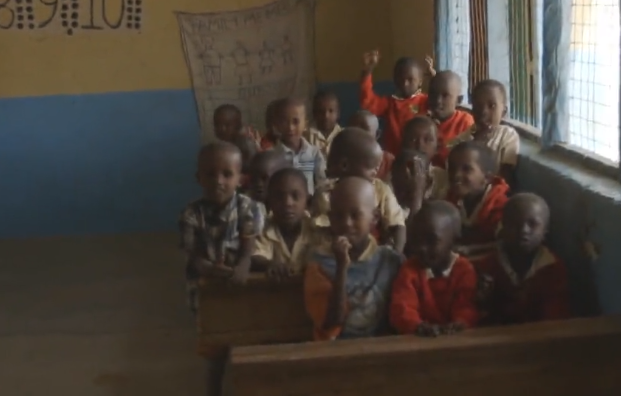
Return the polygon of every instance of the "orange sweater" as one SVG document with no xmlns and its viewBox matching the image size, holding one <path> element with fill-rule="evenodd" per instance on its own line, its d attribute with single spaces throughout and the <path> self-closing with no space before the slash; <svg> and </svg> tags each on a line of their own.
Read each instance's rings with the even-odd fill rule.
<svg viewBox="0 0 621 396">
<path fill-rule="evenodd" d="M 477 207 L 472 213 L 466 214 L 461 200 L 457 199 L 450 191 L 446 199 L 457 206 L 460 210 L 462 221 L 462 226 L 468 230 L 467 234 L 463 236 L 460 245 L 473 252 L 465 255 L 471 260 L 477 258 L 490 252 L 496 240 L 496 234 L 502 219 L 502 213 L 505 205 L 508 200 L 507 193 L 509 190 L 509 186 L 501 177 L 494 177 L 491 182 L 486 193 Z"/>
<path fill-rule="evenodd" d="M 382 138 L 383 142 L 383 149 L 397 156 L 401 150 L 400 146 L 403 126 L 410 119 L 418 114 L 426 114 L 427 110 L 427 94 L 417 94 L 409 98 L 403 99 L 397 98 L 393 96 L 379 96 L 374 92 L 372 78 L 371 74 L 367 74 L 361 79 L 360 94 L 360 99 L 361 107 L 380 117 L 384 118 L 385 122 L 385 127 Z"/>
<path fill-rule="evenodd" d="M 380 179 L 385 182 L 389 182 L 392 165 L 395 159 L 394 155 L 387 151 L 383 151 L 383 155 L 381 163 L 376 177 Z"/>
<path fill-rule="evenodd" d="M 412 334 L 422 322 L 426 322 L 439 325 L 444 325 L 454 322 L 459 322 L 469 327 L 475 326 L 478 318 L 478 314 L 475 304 L 475 299 L 477 279 L 475 270 L 469 261 L 464 257 L 456 256 L 455 260 L 450 268 L 440 277 L 434 277 L 430 270 L 423 269 L 414 257 L 403 264 L 393 284 L 390 312 L 390 323 L 400 334 Z"/>
<path fill-rule="evenodd" d="M 453 139 L 458 135 L 474 125 L 474 118 L 468 113 L 457 109 L 452 116 L 446 120 L 438 124 L 438 150 L 432 161 L 433 165 L 444 168 L 446 167 L 446 161 L 448 157 L 449 151 L 445 143 Z"/>
<path fill-rule="evenodd" d="M 493 324 L 514 324 L 538 321 L 566 319 L 570 317 L 568 277 L 565 266 L 557 256 L 542 246 L 536 255 L 530 269 L 521 281 L 513 270 L 504 252 L 500 249 L 481 260 L 477 264 L 478 270 L 492 278 L 494 284 L 491 294 L 489 303 L 490 311 L 489 321 Z"/>
</svg>

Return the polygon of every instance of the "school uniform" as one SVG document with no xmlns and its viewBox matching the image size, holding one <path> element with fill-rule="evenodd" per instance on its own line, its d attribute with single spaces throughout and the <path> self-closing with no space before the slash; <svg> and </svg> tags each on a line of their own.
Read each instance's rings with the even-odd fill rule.
<svg viewBox="0 0 621 396">
<path fill-rule="evenodd" d="M 494 151 L 498 171 L 504 165 L 516 166 L 518 158 L 520 143 L 519 135 L 513 127 L 506 125 L 500 125 L 494 128 L 490 139 L 485 142 L 488 147 Z M 473 126 L 447 143 L 449 150 L 453 147 L 462 142 L 474 140 L 474 135 L 476 131 L 476 126 Z"/>
<path fill-rule="evenodd" d="M 304 295 L 306 310 L 313 323 L 314 331 L 314 339 L 319 341 L 349 338 L 369 337 L 383 334 L 388 328 L 388 311 L 391 286 L 403 259 L 401 255 L 390 248 L 385 246 L 378 246 L 376 241 L 371 237 L 369 244 L 359 258 L 348 266 L 346 272 L 346 289 L 347 301 L 345 322 L 341 325 L 331 328 L 323 328 L 332 293 L 337 266 L 331 247 L 327 240 L 315 249 L 307 265 L 304 281 Z"/>
<path fill-rule="evenodd" d="M 331 144 L 335 137 L 337 135 L 342 131 L 342 127 L 337 124 L 330 133 L 326 136 L 319 130 L 313 126 L 309 127 L 306 132 L 305 130 L 304 136 L 308 141 L 312 145 L 319 147 L 323 155 L 327 158 Z"/>
<path fill-rule="evenodd" d="M 302 171 L 307 179 L 308 190 L 311 195 L 314 194 L 315 187 L 320 184 L 325 180 L 325 159 L 319 148 L 310 144 L 306 139 L 301 138 L 301 148 L 297 153 L 285 145 L 281 142 L 278 142 L 274 148 L 274 150 L 284 153 L 286 159 L 291 162 L 293 167 Z"/>
<path fill-rule="evenodd" d="M 433 165 L 443 168 L 446 168 L 446 163 L 450 149 L 447 146 L 447 142 L 451 141 L 464 132 L 471 128 L 474 124 L 474 120 L 471 114 L 467 112 L 459 110 L 456 110 L 449 118 L 443 121 L 439 121 L 432 116 L 430 111 L 428 114 L 438 125 L 438 134 L 437 138 L 438 146 L 436 155 L 433 157 L 432 161 Z"/>
<path fill-rule="evenodd" d="M 424 269 L 416 258 L 412 258 L 403 264 L 393 284 L 390 309 L 390 323 L 401 334 L 413 334 L 422 322 L 438 325 L 445 325 L 455 322 L 461 323 L 467 327 L 472 327 L 477 324 L 478 314 L 475 303 L 476 285 L 476 273 L 472 265 L 466 258 L 453 254 L 452 260 L 448 268 L 440 274 L 435 274 L 429 269 Z"/>
</svg>

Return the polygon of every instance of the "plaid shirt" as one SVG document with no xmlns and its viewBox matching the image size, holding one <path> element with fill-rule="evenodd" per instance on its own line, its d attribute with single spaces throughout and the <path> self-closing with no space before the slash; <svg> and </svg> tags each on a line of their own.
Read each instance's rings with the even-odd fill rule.
<svg viewBox="0 0 621 396">
<path fill-rule="evenodd" d="M 315 186 L 321 184 L 326 179 L 325 172 L 326 163 L 324 157 L 319 148 L 310 144 L 306 139 L 302 138 L 302 143 L 301 148 L 297 154 L 295 152 L 281 142 L 276 145 L 274 149 L 284 153 L 287 159 L 292 163 L 293 167 L 302 171 L 306 177 L 309 192 L 312 196 L 314 192 Z"/>
<path fill-rule="evenodd" d="M 256 203 L 247 196 L 236 193 L 226 207 L 219 209 L 204 199 L 197 200 L 188 205 L 181 214 L 179 221 L 181 237 L 181 248 L 187 253 L 186 268 L 186 278 L 190 308 L 196 313 L 198 306 L 197 290 L 199 275 L 194 262 L 196 258 L 205 259 L 212 263 L 222 263 L 227 266 L 234 267 L 238 258 L 240 239 L 260 235 L 264 221 L 264 215 Z"/>
</svg>

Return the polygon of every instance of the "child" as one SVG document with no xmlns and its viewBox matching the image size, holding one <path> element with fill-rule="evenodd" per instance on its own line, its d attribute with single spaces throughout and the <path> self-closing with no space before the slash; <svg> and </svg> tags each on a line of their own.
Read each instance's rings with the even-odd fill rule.
<svg viewBox="0 0 621 396">
<path fill-rule="evenodd" d="M 417 115 L 406 123 L 403 129 L 402 146 L 402 150 L 412 150 L 422 152 L 429 158 L 434 158 L 437 153 L 438 143 L 438 133 L 437 124 L 429 117 L 422 115 Z"/>
<path fill-rule="evenodd" d="M 269 103 L 266 109 L 265 118 L 265 133 L 260 140 L 260 150 L 267 150 L 274 147 L 278 141 L 278 137 L 277 132 L 275 129 L 275 122 L 278 108 L 284 100 L 282 99 L 278 99 Z"/>
<path fill-rule="evenodd" d="M 325 184 L 317 193 L 313 199 L 312 215 L 316 217 L 315 224 L 319 227 L 329 227 L 328 214 L 330 210 L 329 192 L 334 188 L 340 178 L 352 176 L 362 177 L 371 182 L 375 188 L 376 203 L 377 213 L 379 217 L 379 223 L 374 231 L 382 244 L 391 243 L 397 251 L 401 252 L 405 243 L 405 226 L 403 213 L 394 195 L 387 184 L 376 178 L 378 168 L 381 158 L 381 149 L 375 140 L 367 133 L 357 128 L 345 128 L 333 141 L 328 159 L 328 173 L 331 178 Z"/>
<path fill-rule="evenodd" d="M 367 110 L 358 110 L 350 119 L 348 125 L 350 127 L 357 127 L 367 132 L 377 141 L 379 126 L 379 122 L 378 118 Z M 392 166 L 395 157 L 390 153 L 384 150 L 383 151 L 382 159 L 378 169 L 376 177 L 388 183 L 390 179 L 390 173 Z"/>
<path fill-rule="evenodd" d="M 429 114 L 432 119 L 438 124 L 438 151 L 432 162 L 434 165 L 445 168 L 448 155 L 448 149 L 446 146 L 446 142 L 451 140 L 474 125 L 474 119 L 469 113 L 456 109 L 461 94 L 462 84 L 459 75 L 449 70 L 438 72 L 431 80 L 429 86 L 428 100 Z"/>
<path fill-rule="evenodd" d="M 392 171 L 392 182 L 393 188 L 396 198 L 403 210 L 406 219 L 415 214 L 426 200 L 444 199 L 446 195 L 448 187 L 448 181 L 446 171 L 438 167 L 431 165 L 429 157 L 422 152 L 410 150 L 403 150 L 393 164 Z"/>
<path fill-rule="evenodd" d="M 549 208 L 545 201 L 537 195 L 528 193 L 521 193 L 513 196 L 504 207 L 499 248 L 478 265 L 478 270 L 492 278 L 493 286 L 490 298 L 490 322 L 496 324 L 512 324 L 539 321 L 564 319 L 570 317 L 568 282 L 566 268 L 557 256 L 544 246 L 543 242 L 548 230 L 549 216 Z"/>
<path fill-rule="evenodd" d="M 449 149 L 460 142 L 470 140 L 481 141 L 494 151 L 497 170 L 498 174 L 506 180 L 509 184 L 513 184 L 515 167 L 517 163 L 519 148 L 519 136 L 515 129 L 507 125 L 501 125 L 502 118 L 507 114 L 507 93 L 503 84 L 495 80 L 485 80 L 475 86 L 472 93 L 472 111 L 475 123 L 473 127 L 458 136 L 448 143 Z"/>
<path fill-rule="evenodd" d="M 495 176 L 496 165 L 493 152 L 490 148 L 477 141 L 468 141 L 459 144 L 453 148 L 449 155 L 448 162 L 448 177 L 450 186 L 447 200 L 456 205 L 460 212 L 463 230 L 460 242 L 460 252 L 476 265 L 475 261 L 488 254 L 495 248 L 496 236 L 501 220 L 503 208 L 507 201 L 508 186 L 502 178 Z"/>
<path fill-rule="evenodd" d="M 255 156 L 259 150 L 257 142 L 248 136 L 239 134 L 233 140 L 233 144 L 238 147 L 242 155 L 242 174 L 240 180 L 240 187 L 243 189 L 247 189 L 249 185 L 251 164 Z"/>
<path fill-rule="evenodd" d="M 385 118 L 386 128 L 383 132 L 383 141 L 382 148 L 397 156 L 400 150 L 401 132 L 403 125 L 416 114 L 425 114 L 427 110 L 427 95 L 420 92 L 425 71 L 431 74 L 435 74 L 432 58 L 426 57 L 426 68 L 412 58 L 401 58 L 395 63 L 393 71 L 393 80 L 397 91 L 395 95 L 389 97 L 376 95 L 373 90 L 372 73 L 379 61 L 379 51 L 372 51 L 364 54 L 364 65 L 361 82 L 360 95 L 361 107 L 380 117 Z"/>
<path fill-rule="evenodd" d="M 338 98 L 335 93 L 324 91 L 319 91 L 314 95 L 312 108 L 313 118 L 313 125 L 309 128 L 304 137 L 309 141 L 309 143 L 318 147 L 322 150 L 322 154 L 326 156 L 332 141 L 337 134 L 341 131 L 341 127 L 337 124 L 340 113 L 340 108 Z"/>
<path fill-rule="evenodd" d="M 183 211 L 179 222 L 181 235 L 181 246 L 187 255 L 186 270 L 190 308 L 196 314 L 198 307 L 197 285 L 199 277 L 214 278 L 227 278 L 236 283 L 245 283 L 250 269 L 250 260 L 256 236 L 260 234 L 263 224 L 263 217 L 255 202 L 245 195 L 236 192 L 240 179 L 242 162 L 240 150 L 230 143 L 216 142 L 204 146 L 199 152 L 196 178 L 203 191 L 203 198 L 188 205 Z"/>
<path fill-rule="evenodd" d="M 266 209 L 267 201 L 268 183 L 273 174 L 279 170 L 291 166 L 282 153 L 273 150 L 269 150 L 258 153 L 253 159 L 250 165 L 249 196 L 257 202 L 264 214 L 268 211 Z"/>
<path fill-rule="evenodd" d="M 259 134 L 250 127 L 243 127 L 242 120 L 242 115 L 240 109 L 234 105 L 230 104 L 224 104 L 217 107 L 214 112 L 213 117 L 214 131 L 216 138 L 223 141 L 235 144 L 236 138 L 241 135 L 251 138 L 258 146 Z"/>
<path fill-rule="evenodd" d="M 476 272 L 470 262 L 452 251 L 460 233 L 460 220 L 456 209 L 446 201 L 427 201 L 416 215 L 417 226 L 409 237 L 413 243 L 414 256 L 403 264 L 393 285 L 390 310 L 390 323 L 400 334 L 417 334 L 423 336 L 436 336 L 442 333 L 450 333 L 474 326 L 478 318 L 475 302 L 476 284 Z"/>
<path fill-rule="evenodd" d="M 344 177 L 333 189 L 330 196 L 330 229 L 333 236 L 331 243 L 324 243 L 316 247 L 305 272 L 304 287 L 305 302 L 307 311 L 314 324 L 314 340 L 329 340 L 380 335 L 387 330 L 387 314 L 391 285 L 402 261 L 401 255 L 388 247 L 378 246 L 374 238 L 369 235 L 374 223 L 375 189 L 370 181 L 358 177 Z"/>
<path fill-rule="evenodd" d="M 304 173 L 307 179 L 309 194 L 313 194 L 316 186 L 325 181 L 325 160 L 319 148 L 310 144 L 302 135 L 307 123 L 304 103 L 295 99 L 288 98 L 281 102 L 277 111 L 277 119 L 275 124 L 276 130 L 280 137 L 279 143 L 275 146 L 275 150 L 284 153 L 287 159 L 290 160 L 294 168 L 299 169 Z"/>
<path fill-rule="evenodd" d="M 302 171 L 292 168 L 285 168 L 275 172 L 269 182 L 269 206 L 272 210 L 272 215 L 267 221 L 262 233 L 257 240 L 252 258 L 254 267 L 263 270 L 267 269 L 268 276 L 279 280 L 302 273 L 303 267 L 313 239 L 313 231 L 311 222 L 306 211 L 308 198 L 306 179 Z"/>
</svg>

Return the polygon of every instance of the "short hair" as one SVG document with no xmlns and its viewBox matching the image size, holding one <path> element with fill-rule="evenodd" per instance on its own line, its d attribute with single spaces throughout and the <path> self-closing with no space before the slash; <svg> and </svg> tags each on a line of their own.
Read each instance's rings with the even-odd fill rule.
<svg viewBox="0 0 621 396">
<path fill-rule="evenodd" d="M 287 158 L 283 152 L 275 150 L 267 150 L 256 153 L 252 160 L 252 166 L 254 167 L 262 162 L 266 162 L 274 160 L 277 164 L 277 168 L 279 169 L 290 166 L 292 164 L 287 159 Z"/>
<path fill-rule="evenodd" d="M 372 143 L 377 144 L 376 140 L 371 135 L 361 128 L 355 127 L 346 127 L 335 136 L 331 144 L 328 156 L 330 158 L 345 158 L 350 159 L 357 155 L 361 154 L 365 156 L 372 156 L 375 151 L 375 147 L 370 144 Z M 352 150 L 354 147 L 363 148 L 363 151 L 358 151 Z M 370 151 L 367 149 L 373 147 Z M 367 145 L 363 144 L 365 143 L 370 143 Z"/>
<path fill-rule="evenodd" d="M 215 141 L 202 146 L 199 151 L 197 157 L 197 164 L 199 168 L 207 158 L 213 156 L 217 152 L 229 152 L 239 156 L 241 161 L 242 157 L 242 153 L 240 149 L 234 144 L 228 142 L 222 141 Z"/>
<path fill-rule="evenodd" d="M 442 80 L 440 79 L 454 80 L 458 82 L 461 86 L 462 82 L 461 77 L 455 72 L 451 70 L 443 70 L 438 72 L 430 79 L 429 86 L 430 88 L 435 85 L 436 82 Z"/>
<path fill-rule="evenodd" d="M 400 57 L 395 63 L 393 69 L 393 73 L 397 73 L 396 72 L 405 68 L 415 68 L 421 71 L 423 70 L 423 66 L 422 66 L 421 62 L 411 57 Z"/>
<path fill-rule="evenodd" d="M 460 214 L 456 206 L 444 200 L 427 200 L 423 202 L 420 210 L 414 215 L 418 217 L 438 215 L 448 218 L 450 221 L 450 225 L 456 238 L 460 238 L 462 227 Z"/>
<path fill-rule="evenodd" d="M 462 142 L 453 147 L 449 154 L 449 165 L 450 163 L 450 158 L 457 153 L 467 151 L 473 151 L 478 153 L 478 163 L 480 167 L 485 173 L 494 174 L 497 172 L 497 166 L 495 152 L 483 143 L 475 140 Z"/>
<path fill-rule="evenodd" d="M 236 106 L 232 104 L 222 104 L 215 109 L 213 115 L 214 121 L 218 114 L 223 113 L 229 111 L 235 113 L 236 115 L 237 116 L 241 118 L 242 116 L 241 110 Z"/>
<path fill-rule="evenodd" d="M 321 90 L 317 92 L 316 92 L 313 98 L 313 107 L 314 107 L 321 101 L 325 99 L 334 100 L 338 103 L 338 97 L 334 92 L 325 90 Z"/>
<path fill-rule="evenodd" d="M 543 197 L 536 194 L 527 192 L 519 193 L 512 196 L 506 203 L 503 210 L 503 217 L 508 213 L 525 204 L 533 204 L 541 206 L 545 212 L 547 217 L 546 221 L 549 221 L 550 211 L 549 206 Z"/>
<path fill-rule="evenodd" d="M 272 190 L 287 177 L 292 177 L 300 181 L 303 186 L 304 191 L 308 194 L 308 186 L 306 177 L 302 171 L 296 168 L 290 167 L 285 167 L 275 172 L 270 178 L 268 184 L 268 193 Z"/>
<path fill-rule="evenodd" d="M 275 110 L 275 115 L 279 117 L 282 116 L 284 109 L 290 106 L 295 107 L 303 107 L 306 111 L 306 103 L 302 99 L 294 97 L 286 97 L 278 101 Z"/>
<path fill-rule="evenodd" d="M 404 125 L 403 130 L 403 136 L 408 131 L 413 130 L 414 127 L 420 126 L 429 127 L 433 132 L 436 137 L 438 136 L 438 126 L 436 122 L 431 118 L 425 115 L 417 115 L 411 119 Z"/>
<path fill-rule="evenodd" d="M 472 97 L 473 97 L 480 92 L 485 89 L 498 89 L 500 92 L 504 103 L 506 104 L 508 99 L 506 87 L 500 81 L 492 79 L 487 79 L 477 83 L 472 90 Z"/>
</svg>

